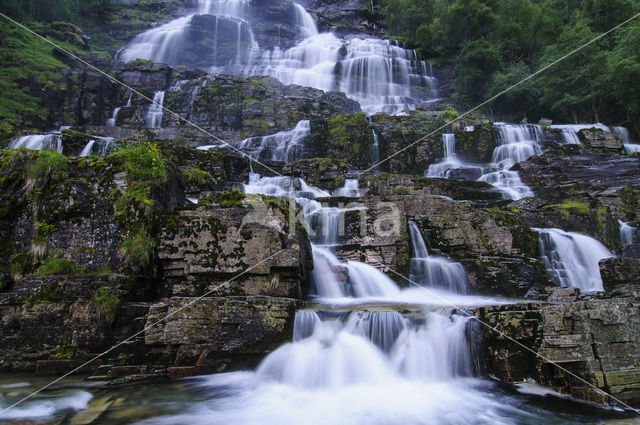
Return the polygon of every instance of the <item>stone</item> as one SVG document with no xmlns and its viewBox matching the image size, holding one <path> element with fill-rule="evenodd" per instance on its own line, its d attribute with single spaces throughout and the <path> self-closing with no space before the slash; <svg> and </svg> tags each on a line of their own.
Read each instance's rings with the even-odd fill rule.
<svg viewBox="0 0 640 425">
<path fill-rule="evenodd" d="M 611 150 L 620 152 L 623 148 L 622 138 L 618 135 L 598 128 L 592 128 L 590 129 L 583 129 L 578 132 L 578 136 L 586 148 L 595 150 L 600 149 Z"/>
<path fill-rule="evenodd" d="M 629 286 L 636 288 L 640 287 L 640 259 L 632 258 L 620 257 L 618 258 L 612 258 L 601 260 L 599 264 L 603 282 L 604 290 L 608 292 L 620 287 Z"/>
</svg>

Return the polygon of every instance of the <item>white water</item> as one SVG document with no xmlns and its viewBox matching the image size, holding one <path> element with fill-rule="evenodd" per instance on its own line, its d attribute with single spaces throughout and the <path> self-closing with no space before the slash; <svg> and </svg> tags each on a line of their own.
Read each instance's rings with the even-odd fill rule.
<svg viewBox="0 0 640 425">
<path fill-rule="evenodd" d="M 424 239 L 418 227 L 413 221 L 409 221 L 408 223 L 413 249 L 413 255 L 410 266 L 410 279 L 414 282 L 428 288 L 436 288 L 443 289 L 458 294 L 466 294 L 468 287 L 468 279 L 467 274 L 462 264 L 450 261 L 449 259 L 439 256 L 429 256 Z"/>
<path fill-rule="evenodd" d="M 161 128 L 162 121 L 163 115 L 163 108 L 165 92 L 163 91 L 157 91 L 154 95 L 153 101 L 150 105 L 147 112 L 146 117 L 146 127 L 152 129 L 156 129 Z"/>
<path fill-rule="evenodd" d="M 114 127 L 116 124 L 118 115 L 122 107 L 115 107 L 111 118 L 107 119 L 106 126 L 109 127 Z M 124 107 L 128 107 L 127 108 L 131 107 L 132 96 L 132 92 L 129 96 L 128 100 Z"/>
<path fill-rule="evenodd" d="M 339 188 L 334 191 L 334 196 L 357 197 L 361 196 L 362 192 L 359 187 L 359 179 L 345 179 L 345 183 L 343 187 Z"/>
<path fill-rule="evenodd" d="M 605 258 L 610 258 L 614 256 L 605 246 L 595 239 L 578 233 L 568 232 L 558 229 L 534 229 L 540 233 L 539 242 L 542 259 L 545 264 L 551 280 L 559 286 L 580 288 L 584 292 L 597 291 L 604 291 L 598 263 Z"/>
<path fill-rule="evenodd" d="M 627 153 L 631 153 L 640 152 L 640 144 L 633 144 L 632 140 L 628 130 L 624 127 L 616 126 L 618 127 L 612 127 L 612 132 L 621 136 L 623 143 L 625 149 Z"/>
<path fill-rule="evenodd" d="M 22 404 L 12 408 L 0 415 L 0 422 L 7 421 L 18 421 L 18 423 L 28 423 L 21 421 L 27 419 L 51 418 L 66 411 L 77 411 L 86 409 L 93 398 L 91 394 L 85 391 L 69 391 L 58 395 L 48 395 L 38 399 L 26 401 Z M 32 393 L 30 392 L 20 392 L 18 397 L 5 398 L 0 393 L 0 411 L 10 406 L 24 397 Z"/>
<path fill-rule="evenodd" d="M 106 137 L 101 137 L 95 136 L 95 139 L 89 140 L 79 155 L 79 157 L 87 157 L 91 155 L 103 156 L 108 155 L 112 153 L 117 149 L 117 145 L 114 138 Z"/>
<path fill-rule="evenodd" d="M 313 19 L 301 5 L 294 4 L 293 24 L 298 30 L 302 39 L 299 44 L 285 51 L 279 49 L 265 50 L 258 46 L 251 28 L 252 12 L 250 1 L 228 0 L 224 1 L 200 1 L 199 13 L 207 13 L 237 21 L 237 29 L 235 37 L 235 60 L 228 63 L 210 63 L 210 71 L 214 73 L 231 73 L 243 75 L 271 75 L 286 84 L 296 84 L 318 88 L 327 91 L 333 90 L 341 91 L 360 103 L 363 110 L 370 113 L 382 112 L 395 113 L 414 108 L 417 103 L 437 98 L 435 79 L 430 76 L 430 67 L 426 62 L 418 60 L 415 51 L 402 48 L 387 40 L 357 37 L 342 39 L 331 33 L 319 33 Z M 139 35 L 125 48 L 118 58 L 124 61 L 131 61 L 140 58 L 176 65 L 181 65 L 181 51 L 187 39 L 193 14 L 173 21 Z M 212 45 L 213 50 L 232 48 L 216 32 Z"/>
<path fill-rule="evenodd" d="M 638 229 L 620 220 L 618 220 L 619 225 L 620 241 L 623 246 L 628 245 L 635 243 L 638 239 Z"/>
<path fill-rule="evenodd" d="M 509 170 L 512 166 L 533 156 L 542 154 L 542 149 L 538 142 L 544 139 L 541 127 L 537 125 L 520 125 L 496 123 L 494 127 L 499 144 L 493 151 L 491 164 L 482 165 L 469 163 L 458 158 L 455 152 L 455 134 L 443 134 L 443 146 L 445 157 L 442 161 L 431 165 L 425 173 L 425 177 L 436 178 L 450 178 L 453 170 L 467 170 L 467 174 L 473 178 L 479 175 L 478 180 L 491 184 L 501 193 L 504 199 L 516 200 L 534 196 L 533 191 L 526 185 L 521 180 L 518 172 Z"/>
<path fill-rule="evenodd" d="M 63 127 L 58 131 L 52 131 L 46 134 L 36 134 L 18 137 L 12 140 L 9 144 L 8 149 L 14 149 L 23 148 L 35 150 L 49 150 L 56 151 L 61 154 L 63 150 L 62 137 L 61 131 L 69 127 Z"/>
<path fill-rule="evenodd" d="M 257 160 L 265 160 L 278 161 L 290 163 L 302 158 L 304 147 L 304 141 L 310 134 L 311 128 L 309 120 L 301 120 L 293 130 L 280 132 L 275 134 L 261 137 L 253 137 L 243 140 L 238 146 L 239 149 L 246 151 L 251 158 Z"/>
</svg>

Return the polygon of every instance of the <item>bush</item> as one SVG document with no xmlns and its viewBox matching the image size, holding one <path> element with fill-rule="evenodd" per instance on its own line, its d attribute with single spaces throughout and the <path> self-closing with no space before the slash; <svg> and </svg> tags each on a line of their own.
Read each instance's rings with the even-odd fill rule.
<svg viewBox="0 0 640 425">
<path fill-rule="evenodd" d="M 437 119 L 444 121 L 445 123 L 449 123 L 459 117 L 457 110 L 450 106 L 447 106 L 445 109 L 438 114 Z"/>
<path fill-rule="evenodd" d="M 45 185 L 47 181 L 54 180 L 62 176 L 68 169 L 68 157 L 53 151 L 40 151 L 37 156 L 36 161 L 29 166 L 27 172 L 27 177 L 33 181 L 33 187 L 41 187 Z"/>
<path fill-rule="evenodd" d="M 127 231 L 127 235 L 123 236 L 124 240 L 121 247 L 123 253 L 130 265 L 142 268 L 149 266 L 154 256 L 154 251 L 157 245 L 154 239 L 148 235 L 146 229 L 141 229 L 132 238 Z"/>
<path fill-rule="evenodd" d="M 123 161 L 129 177 L 132 181 L 140 181 L 158 184 L 163 183 L 167 181 L 167 173 L 164 160 L 158 149 L 157 145 L 147 142 L 145 143 L 139 143 L 122 148 L 115 154 L 123 160 Z"/>
<path fill-rule="evenodd" d="M 196 168 L 188 168 L 183 171 L 183 174 L 187 184 L 191 185 L 202 186 L 207 185 L 211 179 L 211 174 L 203 170 Z"/>
<path fill-rule="evenodd" d="M 108 286 L 105 286 L 98 289 L 93 299 L 97 302 L 101 304 L 101 310 L 109 322 L 112 322 L 115 318 L 115 314 L 120 306 L 121 306 L 122 302 L 119 298 L 114 292 L 112 288 Z"/>
<path fill-rule="evenodd" d="M 39 276 L 66 275 L 76 274 L 79 270 L 77 266 L 67 259 L 63 258 L 59 258 L 50 260 L 41 267 L 38 272 Z"/>
</svg>

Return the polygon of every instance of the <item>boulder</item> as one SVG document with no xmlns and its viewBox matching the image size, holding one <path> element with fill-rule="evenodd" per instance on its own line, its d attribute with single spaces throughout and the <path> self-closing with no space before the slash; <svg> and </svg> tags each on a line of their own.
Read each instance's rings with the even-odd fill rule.
<svg viewBox="0 0 640 425">
<path fill-rule="evenodd" d="M 620 152 L 623 148 L 622 138 L 618 135 L 598 128 L 592 128 L 590 129 L 583 129 L 578 132 L 578 136 L 581 142 L 587 149 L 600 150 L 608 150 Z"/>
<path fill-rule="evenodd" d="M 601 260 L 599 264 L 603 282 L 604 290 L 608 292 L 618 288 L 628 286 L 637 288 L 640 284 L 640 259 L 621 257 Z"/>
</svg>

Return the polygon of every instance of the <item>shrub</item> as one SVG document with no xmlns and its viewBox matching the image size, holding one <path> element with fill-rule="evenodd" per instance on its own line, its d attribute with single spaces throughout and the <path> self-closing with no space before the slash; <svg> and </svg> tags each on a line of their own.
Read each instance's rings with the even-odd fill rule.
<svg viewBox="0 0 640 425">
<path fill-rule="evenodd" d="M 196 168 L 188 168 L 183 171 L 183 174 L 187 184 L 199 186 L 203 186 L 209 183 L 212 178 L 210 173 L 200 169 Z"/>
<path fill-rule="evenodd" d="M 39 187 L 43 187 L 47 181 L 54 180 L 62 176 L 68 169 L 68 157 L 53 151 L 40 151 L 37 156 L 36 161 L 29 166 L 27 172 L 27 176 L 32 182 L 32 188 Z"/>
<path fill-rule="evenodd" d="M 458 112 L 453 107 L 449 106 L 447 106 L 444 110 L 439 113 L 437 117 L 438 119 L 448 123 L 458 118 L 459 116 Z"/>
<path fill-rule="evenodd" d="M 163 183 L 167 181 L 167 173 L 164 160 L 156 144 L 148 142 L 127 146 L 119 150 L 116 155 L 122 159 L 126 170 L 130 179 L 134 181 L 140 181 L 152 183 Z"/>
<path fill-rule="evenodd" d="M 243 207 L 242 201 L 246 198 L 245 194 L 236 189 L 235 190 L 216 193 L 214 196 L 214 201 L 222 207 Z"/>
<path fill-rule="evenodd" d="M 123 236 L 124 240 L 121 247 L 123 254 L 128 260 L 129 264 L 144 268 L 150 265 L 154 255 L 154 251 L 156 247 L 156 242 L 152 237 L 148 235 L 147 231 L 143 228 L 136 233 L 132 238 L 128 231 L 127 235 Z"/>
<path fill-rule="evenodd" d="M 105 316 L 109 322 L 113 322 L 115 318 L 115 314 L 122 303 L 120 299 L 115 293 L 112 288 L 108 286 L 105 286 L 98 289 L 93 299 L 101 305 L 101 311 Z"/>
<path fill-rule="evenodd" d="M 79 270 L 77 266 L 67 259 L 63 258 L 59 258 L 50 260 L 41 267 L 38 272 L 39 276 L 66 275 L 76 274 Z"/>
</svg>

